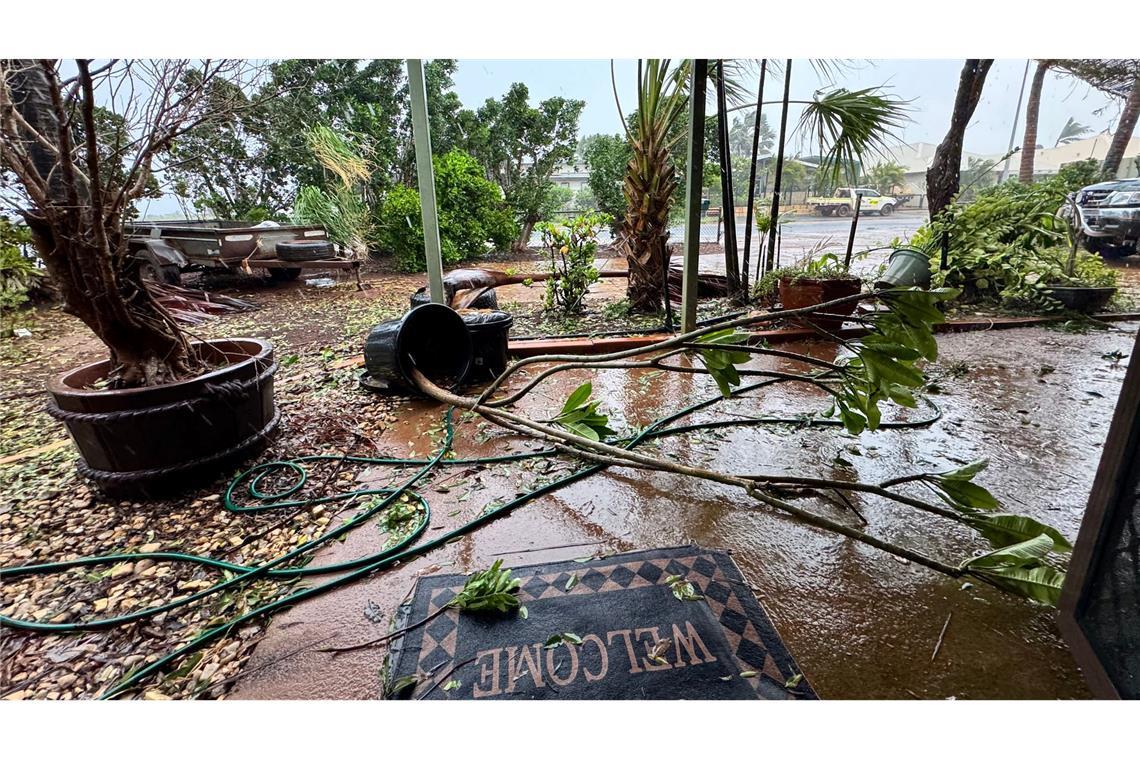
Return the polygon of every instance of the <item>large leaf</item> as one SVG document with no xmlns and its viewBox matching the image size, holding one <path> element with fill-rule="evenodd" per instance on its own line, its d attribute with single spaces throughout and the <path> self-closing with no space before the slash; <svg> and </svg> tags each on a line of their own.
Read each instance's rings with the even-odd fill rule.
<svg viewBox="0 0 1140 760">
<path fill-rule="evenodd" d="M 582 405 L 590 396 L 592 392 L 592 384 L 589 382 L 584 382 L 573 391 L 567 399 L 562 409 L 562 413 L 564 414 Z"/>
<path fill-rule="evenodd" d="M 977 570 L 989 570 L 1002 567 L 1024 567 L 1037 565 L 1046 557 L 1053 547 L 1054 539 L 1046 534 L 1041 534 L 1025 541 L 998 549 L 989 553 L 967 560 L 963 565 L 964 569 Z"/>
<path fill-rule="evenodd" d="M 990 511 L 1000 507 L 999 501 L 987 490 L 983 487 L 966 480 L 936 478 L 935 482 L 942 495 L 953 507 L 966 509 Z"/>
<path fill-rule="evenodd" d="M 937 474 L 939 478 L 945 480 L 962 480 L 969 481 L 988 466 L 988 459 L 981 459 L 970 463 L 960 468 Z"/>
<path fill-rule="evenodd" d="M 993 583 L 1014 593 L 1048 606 L 1058 606 L 1065 574 L 1050 565 L 1040 565 L 1033 567 L 1005 567 L 977 570 L 978 574 L 984 576 Z"/>
<path fill-rule="evenodd" d="M 1002 548 L 1027 541 L 1043 534 L 1049 536 L 1053 541 L 1053 550 L 1059 552 L 1071 552 L 1072 546 L 1056 529 L 1023 515 L 999 513 L 995 514 L 971 515 L 966 518 L 967 523 L 972 526 L 996 548 Z"/>
</svg>

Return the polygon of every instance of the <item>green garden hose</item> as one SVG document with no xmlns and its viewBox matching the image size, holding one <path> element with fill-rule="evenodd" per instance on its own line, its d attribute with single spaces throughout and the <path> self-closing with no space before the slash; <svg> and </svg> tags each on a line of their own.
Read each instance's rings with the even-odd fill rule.
<svg viewBox="0 0 1140 760">
<path fill-rule="evenodd" d="M 558 454 L 554 447 L 523 453 L 473 458 L 446 458 L 454 441 L 454 406 L 443 415 L 444 439 L 438 450 L 429 458 L 409 459 L 327 455 L 312 455 L 260 464 L 238 475 L 225 491 L 224 508 L 230 512 L 249 513 L 373 497 L 366 509 L 342 524 L 272 560 L 256 566 L 246 566 L 202 556 L 172 552 L 152 552 L 102 555 L 42 564 L 0 568 L 0 581 L 31 575 L 61 572 L 79 567 L 146 559 L 188 563 L 231 573 L 235 576 L 184 598 L 112 618 L 74 623 L 43 623 L 0 616 L 0 626 L 46 633 L 69 633 L 114 628 L 195 603 L 214 594 L 262 578 L 293 580 L 309 576 L 345 573 L 332 581 L 300 590 L 252 610 L 208 630 L 148 666 L 133 671 L 99 697 L 104 700 L 123 694 L 183 657 L 224 636 L 250 620 L 280 610 L 439 547 L 540 496 L 601 471 L 609 465 L 593 464 L 521 495 L 432 540 L 413 546 L 432 520 L 429 502 L 412 487 L 440 466 L 505 463 Z M 422 518 L 408 533 L 387 549 L 346 562 L 316 567 L 295 566 L 297 561 L 309 558 L 310 552 L 362 525 L 406 496 L 422 507 Z M 420 468 L 397 487 L 359 490 L 314 498 L 287 500 L 305 486 L 309 476 L 303 464 L 323 461 Z M 724 399 L 719 394 L 660 418 L 633 436 L 614 443 L 630 449 L 645 441 L 705 429 L 771 424 L 841 425 L 838 420 L 809 417 L 766 417 L 724 420 L 664 427 Z M 880 428 L 912 428 L 931 424 L 940 418 L 941 410 L 927 398 L 933 414 L 921 420 L 881 423 Z M 266 492 L 259 488 L 267 477 L 285 472 L 293 473 L 294 481 L 277 492 Z M 733 397 L 787 379 L 771 378 L 734 389 Z M 255 502 L 244 506 L 233 501 L 235 494 L 246 482 L 245 491 Z"/>
</svg>

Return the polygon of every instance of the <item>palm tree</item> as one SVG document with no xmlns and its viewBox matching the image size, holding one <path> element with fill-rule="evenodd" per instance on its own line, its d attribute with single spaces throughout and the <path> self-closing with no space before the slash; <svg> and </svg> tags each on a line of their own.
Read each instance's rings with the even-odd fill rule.
<svg viewBox="0 0 1140 760">
<path fill-rule="evenodd" d="M 685 132 L 672 128 L 686 111 L 688 60 L 673 66 L 669 60 L 650 59 L 638 62 L 638 106 L 630 126 L 622 119 L 632 151 L 623 185 L 628 210 L 618 232 L 617 246 L 627 259 L 629 270 L 627 296 L 634 311 L 656 312 L 664 291 L 667 261 L 668 218 L 678 180 L 671 152 Z M 613 89 L 617 98 L 616 81 Z"/>
<path fill-rule="evenodd" d="M 1115 177 L 1118 171 L 1128 144 L 1136 127 L 1140 113 L 1140 74 L 1133 79 L 1127 100 L 1126 100 L 1111 143 L 1105 157 L 1102 169 L 1106 176 Z"/>
<path fill-rule="evenodd" d="M 1033 182 L 1035 154 L 1037 146 L 1037 133 L 1041 96 L 1044 78 L 1055 61 L 1047 59 L 1040 59 L 1038 63 L 1031 85 L 1026 110 L 1026 120 L 1018 180 L 1024 184 Z"/>
<path fill-rule="evenodd" d="M 1073 142 L 1092 132 L 1092 128 L 1076 121 L 1073 117 L 1069 117 L 1067 121 L 1060 132 L 1054 147 Z"/>
<path fill-rule="evenodd" d="M 638 107 L 625 126 L 632 153 L 622 188 L 629 208 L 616 238 L 618 249 L 627 257 L 629 268 L 628 297 L 634 310 L 655 311 L 662 298 L 667 261 L 668 219 L 678 181 L 671 151 L 684 135 L 684 130 L 674 128 L 685 113 L 688 98 L 687 83 L 690 61 L 673 64 L 668 60 L 649 60 L 638 62 Z M 830 179 L 846 172 L 851 177 L 865 155 L 884 153 L 893 131 L 905 122 L 906 105 L 874 88 L 852 91 L 841 88 L 817 92 L 811 101 L 783 100 L 805 106 L 796 130 L 818 142 L 822 155 L 819 172 Z M 749 62 L 724 60 L 725 89 L 729 100 L 742 102 L 747 95 L 740 83 L 742 72 L 750 67 Z M 614 93 L 617 101 L 616 75 L 611 64 Z M 726 109 L 730 111 L 752 106 L 752 102 Z M 717 67 L 710 69 L 710 77 L 720 75 Z"/>
</svg>

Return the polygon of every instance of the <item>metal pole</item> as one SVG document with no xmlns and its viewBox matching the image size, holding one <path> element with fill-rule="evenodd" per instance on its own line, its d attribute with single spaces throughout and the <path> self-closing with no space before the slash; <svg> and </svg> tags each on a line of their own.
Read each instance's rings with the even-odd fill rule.
<svg viewBox="0 0 1140 760">
<path fill-rule="evenodd" d="M 687 163 L 683 275 L 682 280 L 682 331 L 689 332 L 696 329 L 701 211 L 701 193 L 703 180 L 705 103 L 708 60 L 704 59 L 695 59 L 691 68 L 689 107 L 689 125 Z"/>
<path fill-rule="evenodd" d="M 1021 110 L 1023 97 L 1030 66 L 1030 59 L 1027 59 L 1024 71 L 1015 113 L 1015 117 L 1012 128 L 1005 162 L 999 177 L 999 184 L 1005 182 L 1008 177 L 1010 166 Z"/>
<path fill-rule="evenodd" d="M 860 214 L 862 197 L 862 193 L 856 193 L 856 205 L 850 229 L 844 264 L 845 269 L 849 269 L 851 262 L 854 242 Z"/>
<path fill-rule="evenodd" d="M 443 284 L 441 246 L 438 223 L 430 133 L 427 110 L 425 85 L 422 61 L 418 59 L 408 59 L 407 64 L 414 144 L 425 246 L 425 255 L 431 302 L 443 304 L 445 300 Z"/>
</svg>

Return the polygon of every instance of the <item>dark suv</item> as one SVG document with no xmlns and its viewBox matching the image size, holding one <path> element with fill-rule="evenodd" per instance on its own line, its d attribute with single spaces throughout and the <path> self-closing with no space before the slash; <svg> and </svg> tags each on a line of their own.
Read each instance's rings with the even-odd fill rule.
<svg viewBox="0 0 1140 760">
<path fill-rule="evenodd" d="M 1076 193 L 1076 201 L 1080 212 L 1081 226 L 1086 248 L 1107 258 L 1115 258 L 1135 254 L 1137 249 L 1137 241 L 1140 236 L 1140 177 L 1099 183 L 1083 188 Z"/>
</svg>

